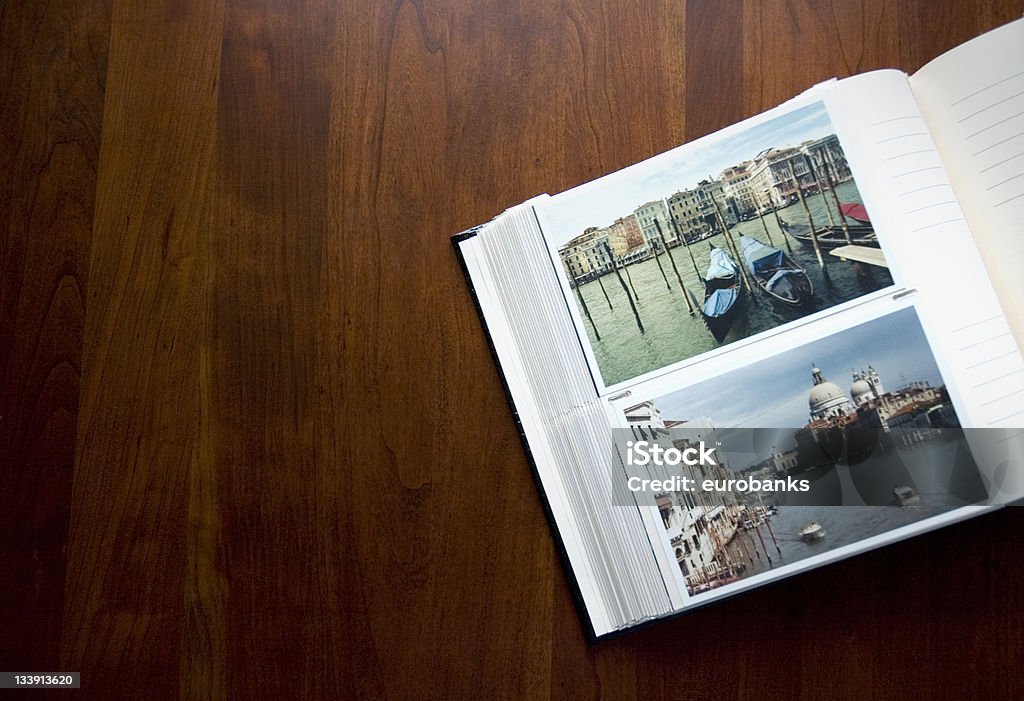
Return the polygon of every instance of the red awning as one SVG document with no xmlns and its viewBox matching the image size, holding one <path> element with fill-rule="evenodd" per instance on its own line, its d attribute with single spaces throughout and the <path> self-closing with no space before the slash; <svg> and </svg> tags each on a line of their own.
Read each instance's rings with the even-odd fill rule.
<svg viewBox="0 0 1024 701">
<path fill-rule="evenodd" d="M 864 205 L 857 203 L 841 203 L 840 208 L 843 214 L 847 217 L 855 220 L 861 223 L 870 223 L 870 219 Z"/>
</svg>

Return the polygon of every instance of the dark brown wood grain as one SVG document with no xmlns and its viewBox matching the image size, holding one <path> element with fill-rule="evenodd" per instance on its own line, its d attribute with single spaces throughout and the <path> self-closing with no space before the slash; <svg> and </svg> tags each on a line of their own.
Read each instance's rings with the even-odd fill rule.
<svg viewBox="0 0 1024 701">
<path fill-rule="evenodd" d="M 59 2 L 17 3 L 0 5 L 0 258 L 0 631 L 0 664 L 4 669 L 53 668 L 59 665 L 69 515 L 79 401 L 89 256 L 94 207 L 110 20 L 105 1 L 74 4 Z"/>
<path fill-rule="evenodd" d="M 588 648 L 491 356 L 447 237 L 537 193 L 560 191 L 761 111 L 827 78 L 888 66 L 914 71 L 931 57 L 1024 12 L 1019 0 L 544 2 L 376 2 L 252 0 L 53 0 L 0 4 L 0 663 L 0 670 L 79 670 L 89 698 L 532 698 L 1021 697 L 1024 650 L 1024 515 L 1013 508 L 820 570 Z"/>
</svg>

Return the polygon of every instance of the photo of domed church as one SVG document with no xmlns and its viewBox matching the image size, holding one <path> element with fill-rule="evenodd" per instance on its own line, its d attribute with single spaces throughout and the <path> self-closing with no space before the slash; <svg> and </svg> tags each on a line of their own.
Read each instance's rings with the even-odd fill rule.
<svg viewBox="0 0 1024 701">
<path fill-rule="evenodd" d="M 987 495 L 976 465 L 957 430 L 961 424 L 914 307 L 906 307 L 822 338 L 784 350 L 702 382 L 657 397 L 645 398 L 625 412 L 627 421 L 675 437 L 674 430 L 699 425 L 717 437 L 722 467 L 735 477 L 761 480 L 806 479 L 808 489 L 797 493 L 768 491 L 715 495 L 707 504 L 684 494 L 658 494 L 659 510 L 690 595 L 698 594 L 967 505 L 982 502 Z M 712 533 L 707 543 L 691 535 Z"/>
<path fill-rule="evenodd" d="M 819 367 L 812 367 L 811 372 L 813 385 L 808 396 L 810 422 L 804 428 L 815 429 L 852 426 L 890 431 L 894 428 L 902 428 L 895 440 L 899 445 L 912 445 L 927 438 L 929 429 L 957 428 L 960 424 L 944 386 L 934 387 L 927 379 L 902 383 L 894 392 L 886 392 L 878 371 L 869 364 L 866 370 L 851 370 L 852 383 L 848 395 L 836 384 L 829 381 Z"/>
</svg>

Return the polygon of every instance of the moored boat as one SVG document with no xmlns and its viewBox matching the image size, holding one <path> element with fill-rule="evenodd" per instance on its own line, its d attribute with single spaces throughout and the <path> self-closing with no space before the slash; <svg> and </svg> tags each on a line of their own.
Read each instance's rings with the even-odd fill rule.
<svg viewBox="0 0 1024 701">
<path fill-rule="evenodd" d="M 717 342 L 722 342 L 731 327 L 742 293 L 740 285 L 740 271 L 738 265 L 724 250 L 711 246 L 709 267 L 705 279 L 705 292 L 701 313 L 707 327 Z"/>
<path fill-rule="evenodd" d="M 711 238 L 717 235 L 719 232 L 715 230 L 709 230 L 692 238 L 686 239 L 686 245 L 691 245 Z"/>
<path fill-rule="evenodd" d="M 877 237 L 872 226 L 868 225 L 848 225 L 850 240 L 846 240 L 846 233 L 841 226 L 829 226 L 816 231 L 816 236 L 820 249 L 827 250 L 848 245 L 856 245 L 872 247 L 880 247 Z M 780 219 L 782 230 L 803 245 L 813 247 L 809 226 L 805 224 L 792 224 Z"/>
<path fill-rule="evenodd" d="M 788 305 L 799 306 L 810 301 L 813 294 L 813 286 L 805 271 L 781 250 L 764 244 L 753 238 L 741 235 L 740 240 L 741 251 L 746 263 L 746 267 L 755 280 L 756 284 L 769 296 Z"/>
</svg>

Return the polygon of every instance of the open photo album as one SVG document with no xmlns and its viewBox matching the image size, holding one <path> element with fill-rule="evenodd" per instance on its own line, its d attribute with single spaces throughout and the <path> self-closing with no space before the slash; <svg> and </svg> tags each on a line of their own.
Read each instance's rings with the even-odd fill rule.
<svg viewBox="0 0 1024 701">
<path fill-rule="evenodd" d="M 1024 19 L 952 49 L 911 76 L 891 69 L 823 83 L 770 111 L 555 196 L 538 196 L 453 239 L 517 421 L 589 638 L 596 639 L 1017 501 L 1024 495 L 1024 281 Z"/>
</svg>

